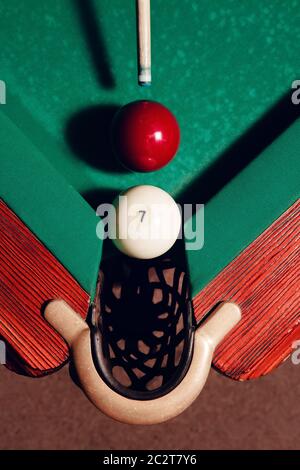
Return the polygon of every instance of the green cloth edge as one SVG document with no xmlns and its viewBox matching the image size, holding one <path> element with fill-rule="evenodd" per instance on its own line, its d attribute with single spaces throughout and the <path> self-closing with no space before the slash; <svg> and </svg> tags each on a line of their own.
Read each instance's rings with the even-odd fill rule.
<svg viewBox="0 0 300 470">
<path fill-rule="evenodd" d="M 204 207 L 204 247 L 198 251 L 187 251 L 187 259 L 190 275 L 192 293 L 193 297 L 203 288 L 245 248 L 256 238 L 299 198 L 300 176 L 300 121 L 297 120 L 253 161 L 221 190 Z"/>
<path fill-rule="evenodd" d="M 99 220 L 93 210 L 73 187 L 53 168 L 32 143 L 12 121 L 5 115 L 0 112 L 0 196 L 5 202 L 69 271 L 79 283 L 93 298 L 95 290 L 97 277 L 102 250 L 102 241 L 96 237 L 96 226 Z"/>
</svg>

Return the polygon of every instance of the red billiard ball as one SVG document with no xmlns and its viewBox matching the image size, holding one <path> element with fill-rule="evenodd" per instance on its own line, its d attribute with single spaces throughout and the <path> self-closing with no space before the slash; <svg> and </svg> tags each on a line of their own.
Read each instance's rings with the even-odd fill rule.
<svg viewBox="0 0 300 470">
<path fill-rule="evenodd" d="M 125 167 L 134 171 L 141 172 L 149 172 L 157 170 L 166 165 L 175 155 L 179 145 L 180 139 L 180 130 L 176 119 L 172 113 L 164 106 L 158 102 L 142 100 L 130 103 L 121 108 L 117 113 L 113 121 L 112 130 L 112 145 L 117 156 Z"/>
</svg>

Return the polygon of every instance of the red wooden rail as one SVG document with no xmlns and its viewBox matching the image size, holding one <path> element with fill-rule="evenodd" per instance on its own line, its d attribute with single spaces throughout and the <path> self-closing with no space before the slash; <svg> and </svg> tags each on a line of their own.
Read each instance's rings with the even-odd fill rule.
<svg viewBox="0 0 300 470">
<path fill-rule="evenodd" d="M 68 358 L 68 350 L 66 345 L 59 335 L 46 323 L 41 314 L 41 308 L 46 300 L 53 298 L 63 298 L 78 312 L 85 318 L 89 302 L 89 296 L 80 286 L 67 270 L 59 262 L 51 252 L 45 247 L 7 206 L 4 202 L 0 200 L 0 335 L 12 348 L 16 354 L 13 364 L 14 367 L 31 375 L 38 376 L 61 366 Z"/>
<path fill-rule="evenodd" d="M 194 298 L 194 308 L 196 317 L 198 321 L 218 302 L 225 300 L 232 300 L 239 304 L 242 310 L 242 320 L 233 331 L 229 334 L 216 351 L 214 364 L 217 369 L 236 380 L 244 380 L 265 375 L 287 358 L 291 352 L 293 340 L 300 339 L 300 202 L 299 200 L 291 207 L 237 257 L 211 282 Z"/>
</svg>

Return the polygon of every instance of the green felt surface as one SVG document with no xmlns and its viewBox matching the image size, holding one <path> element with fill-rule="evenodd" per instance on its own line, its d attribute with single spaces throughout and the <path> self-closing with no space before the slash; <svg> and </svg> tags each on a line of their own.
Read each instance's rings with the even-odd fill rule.
<svg viewBox="0 0 300 470">
<path fill-rule="evenodd" d="M 69 270 L 87 292 L 93 295 L 95 288 L 102 248 L 102 243 L 96 236 L 96 225 L 99 221 L 96 217 L 94 212 L 86 202 L 64 179 L 49 163 L 32 144 L 16 125 L 4 115 L 0 114 L 0 138 L 2 150 L 4 149 L 6 157 L 1 156 L 0 189 L 0 196 L 32 230 L 39 239 L 43 241 L 46 245 Z"/>
<path fill-rule="evenodd" d="M 200 0 L 152 0 L 152 43 L 153 83 L 150 88 L 137 87 L 135 19 L 135 2 L 131 0 L 22 0 L 0 0 L 0 78 L 7 83 L 7 104 L 0 109 L 22 132 L 30 144 L 47 160 L 86 198 L 101 203 L 110 194 L 136 184 L 156 184 L 184 200 L 184 192 L 193 184 L 195 202 L 207 202 L 197 198 L 197 178 L 201 185 L 210 186 L 211 180 L 201 178 L 247 130 L 291 88 L 291 83 L 300 75 L 300 56 L 298 52 L 300 37 L 300 0 L 294 0 Z M 285 159 L 288 167 L 292 158 L 297 170 L 299 163 L 292 152 L 297 139 L 288 134 L 284 144 L 289 150 L 284 157 L 282 143 L 273 148 L 267 156 L 258 152 L 255 161 L 236 177 L 207 204 L 205 220 L 205 246 L 202 252 L 192 252 L 188 254 L 194 293 L 201 287 L 270 223 L 297 197 L 292 173 L 287 173 L 286 190 L 278 193 Z M 75 149 L 67 129 L 76 120 L 77 142 L 85 119 L 100 115 L 106 117 L 108 107 L 121 105 L 136 99 L 155 99 L 170 107 L 179 121 L 182 135 L 180 149 L 172 163 L 158 172 L 150 174 L 122 173 L 116 165 L 106 166 L 111 157 L 105 148 L 98 148 L 99 158 L 90 158 L 88 146 Z M 255 210 L 260 198 L 266 196 L 263 187 L 269 174 L 273 186 L 270 192 L 279 195 Z M 10 146 L 1 145 L 1 159 L 10 157 Z M 231 230 L 225 220 L 231 220 L 239 230 Z M 88 257 L 92 258 L 95 247 L 93 240 Z M 64 261 L 70 269 L 70 260 L 67 255 Z M 15 146 L 22 145 L 16 138 Z M 28 224 L 33 223 L 29 214 Z M 79 127 L 77 117 L 81 116 Z"/>
</svg>

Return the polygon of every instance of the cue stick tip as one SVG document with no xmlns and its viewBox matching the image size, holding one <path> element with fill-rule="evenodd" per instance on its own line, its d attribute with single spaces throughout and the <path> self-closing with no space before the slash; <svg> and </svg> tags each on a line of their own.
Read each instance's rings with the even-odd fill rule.
<svg viewBox="0 0 300 470">
<path fill-rule="evenodd" d="M 138 78 L 138 82 L 140 86 L 151 86 L 151 80 L 152 82 L 151 73 L 151 68 L 149 67 L 147 68 L 141 68 L 141 70 L 139 72 Z"/>
</svg>

